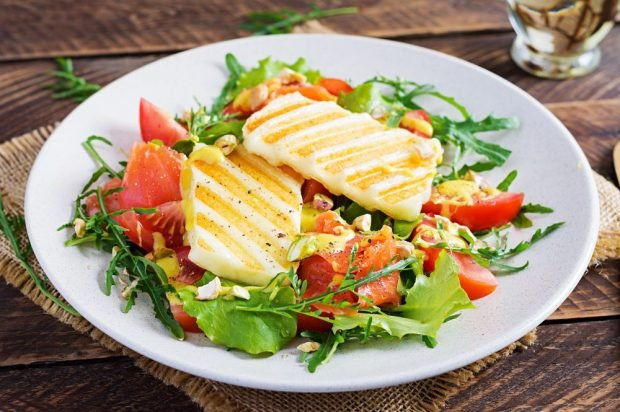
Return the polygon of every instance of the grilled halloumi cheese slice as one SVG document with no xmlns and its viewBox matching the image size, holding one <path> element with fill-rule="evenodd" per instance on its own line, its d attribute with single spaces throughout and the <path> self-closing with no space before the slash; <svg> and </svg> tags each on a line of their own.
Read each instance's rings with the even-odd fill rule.
<svg viewBox="0 0 620 412">
<path fill-rule="evenodd" d="M 206 146 L 191 153 L 183 170 L 181 180 L 188 241 L 191 248 L 189 255 L 191 261 L 221 277 L 253 285 L 265 285 L 278 273 L 289 270 L 293 263 L 287 261 L 287 250 L 295 235 L 299 233 L 302 206 L 301 191 L 302 177 L 287 167 L 279 168 L 271 165 L 260 157 L 248 153 L 243 147 L 238 147 L 230 156 L 224 156 L 217 147 Z"/>
<path fill-rule="evenodd" d="M 353 113 L 332 102 L 317 102 L 295 93 L 276 99 L 248 119 L 244 127 L 244 144 L 248 151 L 263 157 L 275 166 L 288 165 L 304 176 L 319 181 L 331 192 L 337 195 L 343 194 L 370 210 L 380 210 L 395 219 L 412 220 L 420 213 L 422 204 L 430 198 L 432 181 L 443 153 L 440 143 L 435 139 L 424 139 L 402 128 L 389 128 L 365 113 Z"/>
</svg>

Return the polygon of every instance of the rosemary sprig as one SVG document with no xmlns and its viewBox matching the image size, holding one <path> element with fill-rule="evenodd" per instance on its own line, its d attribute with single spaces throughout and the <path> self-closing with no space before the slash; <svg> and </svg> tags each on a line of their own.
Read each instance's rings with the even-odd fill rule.
<svg viewBox="0 0 620 412">
<path fill-rule="evenodd" d="M 242 29 L 253 33 L 253 35 L 264 35 L 290 33 L 295 26 L 310 20 L 316 20 L 329 17 L 353 14 L 358 13 L 359 9 L 356 7 L 345 7 L 329 9 L 322 9 L 315 5 L 311 5 L 311 10 L 307 13 L 300 13 L 292 9 L 286 8 L 274 11 L 261 11 L 249 13 L 246 17 L 246 22 L 240 25 Z"/>
<path fill-rule="evenodd" d="M 80 317 L 80 315 L 72 306 L 55 296 L 49 291 L 47 282 L 37 274 L 32 266 L 29 262 L 29 258 L 32 254 L 32 248 L 27 236 L 25 242 L 20 242 L 19 237 L 21 232 L 25 230 L 25 226 L 24 217 L 20 215 L 10 214 L 5 211 L 3 197 L 0 193 L 0 229 L 7 239 L 17 259 L 44 296 L 45 296 L 64 310 L 72 315 Z"/>
<path fill-rule="evenodd" d="M 57 99 L 72 99 L 78 103 L 83 101 L 99 90 L 101 86 L 97 84 L 87 82 L 84 78 L 75 75 L 72 60 L 69 58 L 59 57 L 55 59 L 59 69 L 50 72 L 57 79 L 56 83 L 46 86 L 53 91 L 52 98 Z"/>
</svg>

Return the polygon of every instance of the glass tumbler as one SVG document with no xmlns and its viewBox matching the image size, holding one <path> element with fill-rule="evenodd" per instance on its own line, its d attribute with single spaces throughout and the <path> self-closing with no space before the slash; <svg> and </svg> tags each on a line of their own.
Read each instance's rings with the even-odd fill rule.
<svg viewBox="0 0 620 412">
<path fill-rule="evenodd" d="M 539 77 L 561 79 L 585 75 L 597 68 L 601 58 L 601 52 L 598 45 L 614 25 L 614 18 L 618 10 L 618 0 L 507 0 L 509 7 L 509 17 L 512 25 L 517 34 L 511 50 L 512 57 L 516 64 L 526 71 Z"/>
</svg>

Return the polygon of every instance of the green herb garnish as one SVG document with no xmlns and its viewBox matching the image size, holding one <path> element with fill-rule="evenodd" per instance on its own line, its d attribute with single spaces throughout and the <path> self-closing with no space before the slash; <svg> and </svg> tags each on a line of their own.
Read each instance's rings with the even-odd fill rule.
<svg viewBox="0 0 620 412">
<path fill-rule="evenodd" d="M 72 60 L 69 58 L 60 57 L 55 59 L 59 69 L 50 72 L 57 79 L 56 83 L 47 86 L 53 90 L 52 98 L 57 99 L 72 99 L 78 103 L 83 101 L 90 96 L 101 89 L 100 85 L 88 82 L 83 78 L 75 75 Z"/>
<path fill-rule="evenodd" d="M 0 193 L 0 229 L 8 241 L 13 251 L 16 258 L 41 292 L 45 296 L 64 310 L 72 315 L 80 317 L 80 315 L 72 306 L 55 296 L 49 291 L 49 287 L 46 280 L 40 277 L 29 262 L 29 259 L 32 255 L 32 248 L 27 236 L 23 236 L 25 240 L 20 241 L 20 234 L 25 231 L 25 221 L 23 215 L 10 214 L 5 211 L 3 197 Z"/>
<path fill-rule="evenodd" d="M 288 8 L 284 8 L 274 11 L 261 11 L 249 13 L 246 17 L 246 22 L 240 25 L 242 29 L 253 33 L 253 35 L 264 35 L 290 33 L 295 26 L 311 20 L 316 20 L 329 17 L 344 15 L 355 14 L 360 10 L 356 7 L 345 7 L 330 9 L 322 9 L 315 5 L 311 5 L 311 10 L 307 13 L 300 13 L 294 10 Z"/>
<path fill-rule="evenodd" d="M 526 213 L 531 213 L 548 214 L 554 211 L 552 208 L 538 204 L 531 204 L 531 203 L 522 206 L 518 215 L 513 219 L 512 223 L 515 227 L 522 228 L 527 228 L 532 227 L 533 223 L 526 215 Z"/>
</svg>

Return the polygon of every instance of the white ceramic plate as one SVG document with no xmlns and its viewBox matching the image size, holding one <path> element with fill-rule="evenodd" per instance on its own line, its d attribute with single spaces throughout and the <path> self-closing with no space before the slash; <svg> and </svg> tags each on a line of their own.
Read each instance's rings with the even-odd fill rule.
<svg viewBox="0 0 620 412">
<path fill-rule="evenodd" d="M 165 58 L 137 70 L 110 84 L 73 111 L 53 134 L 40 153 L 33 167 L 28 184 L 25 204 L 27 227 L 36 255 L 53 284 L 84 317 L 115 340 L 156 361 L 195 375 L 242 386 L 283 391 L 336 391 L 359 390 L 404 383 L 433 376 L 471 363 L 517 340 L 541 322 L 557 308 L 575 286 L 586 268 L 594 247 L 598 225 L 598 201 L 588 162 L 572 136 L 552 114 L 533 98 L 503 79 L 476 66 L 438 52 L 394 42 L 359 37 L 332 35 L 286 35 L 239 39 L 198 48 Z M 154 317 L 149 302 L 142 298 L 129 314 L 121 313 L 123 303 L 116 288 L 110 298 L 103 294 L 103 272 L 110 257 L 90 249 L 67 248 L 62 245 L 69 233 L 55 229 L 70 218 L 72 201 L 94 169 L 93 163 L 79 144 L 90 134 L 106 136 L 115 143 L 115 148 L 103 151 L 109 159 L 124 159 L 133 140 L 139 139 L 138 100 L 143 96 L 172 113 L 179 113 L 194 104 L 193 97 L 208 103 L 217 95 L 227 76 L 223 61 L 226 52 L 233 52 L 245 66 L 252 66 L 267 55 L 290 62 L 300 56 L 327 75 L 349 79 L 355 84 L 379 73 L 431 84 L 462 101 L 477 116 L 489 114 L 520 117 L 521 129 L 489 137 L 514 151 L 504 170 L 489 174 L 492 181 L 499 182 L 509 170 L 519 169 L 519 176 L 511 189 L 526 192 L 526 201 L 549 205 L 557 209 L 554 214 L 535 217 L 535 226 L 546 226 L 557 221 L 566 221 L 567 225 L 521 256 L 530 261 L 530 268 L 518 274 L 501 277 L 499 289 L 489 297 L 476 302 L 478 309 L 465 312 L 458 320 L 445 324 L 439 334 L 439 346 L 428 350 L 418 339 L 362 345 L 350 345 L 312 375 L 298 362 L 294 345 L 269 358 L 254 358 L 211 345 L 205 339 L 194 336 L 183 342 L 173 339 Z M 510 239 L 515 242 L 532 234 L 528 231 L 515 231 Z"/>
</svg>

